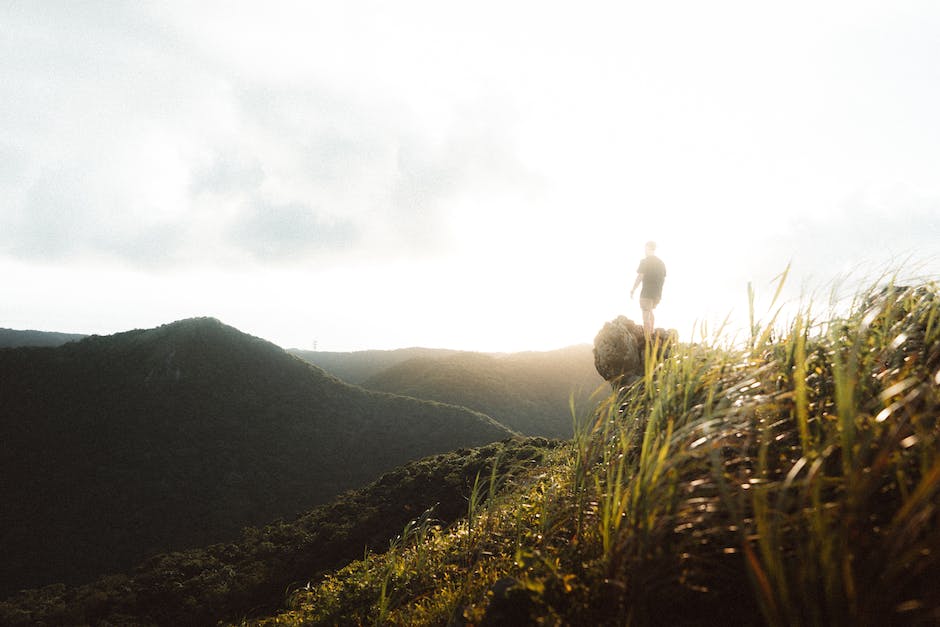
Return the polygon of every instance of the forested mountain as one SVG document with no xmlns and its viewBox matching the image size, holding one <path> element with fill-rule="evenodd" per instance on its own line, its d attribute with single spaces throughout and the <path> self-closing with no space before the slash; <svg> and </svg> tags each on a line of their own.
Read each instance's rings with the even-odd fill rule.
<svg viewBox="0 0 940 627">
<path fill-rule="evenodd" d="M 518 432 L 528 435 L 570 438 L 573 434 L 570 401 L 573 395 L 578 416 L 590 414 L 592 393 L 602 385 L 606 394 L 607 386 L 595 369 L 591 345 L 581 345 L 548 352 L 531 352 L 496 355 L 463 352 L 439 357 L 419 356 L 393 366 L 364 381 L 362 385 L 367 388 L 465 406 L 489 415 Z"/>
<path fill-rule="evenodd" d="M 55 348 L 0 348 L 0 563 L 0 594 L 53 581 L 80 582 L 103 572 L 124 570 L 150 553 L 229 540 L 245 526 L 262 524 L 322 503 L 343 490 L 364 484 L 387 470 L 412 459 L 465 446 L 477 446 L 507 437 L 512 432 L 487 416 L 463 408 L 371 391 L 348 385 L 267 342 L 242 333 L 213 319 L 196 319 L 104 337 L 94 336 Z"/>
<path fill-rule="evenodd" d="M 313 351 L 289 348 L 289 352 L 323 369 L 342 380 L 352 384 L 360 384 L 374 376 L 391 367 L 414 358 L 438 358 L 456 354 L 460 351 L 445 349 L 434 349 L 413 347 L 393 350 L 372 350 L 344 352 Z"/>
<path fill-rule="evenodd" d="M 80 334 L 41 331 L 31 330 L 17 330 L 4 328 L 0 328 L 0 348 L 11 347 L 38 346 L 59 346 L 68 342 L 79 340 L 87 336 Z"/>
</svg>

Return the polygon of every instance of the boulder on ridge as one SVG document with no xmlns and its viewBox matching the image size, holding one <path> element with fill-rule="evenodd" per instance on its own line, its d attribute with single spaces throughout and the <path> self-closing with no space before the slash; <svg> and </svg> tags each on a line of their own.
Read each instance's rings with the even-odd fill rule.
<svg viewBox="0 0 940 627">
<path fill-rule="evenodd" d="M 643 326 L 622 315 L 611 321 L 606 322 L 595 338 L 594 343 L 595 366 L 599 374 L 615 388 L 632 383 L 644 374 L 645 351 L 648 344 L 646 340 Z M 656 346 L 663 346 L 675 341 L 676 331 L 658 328 L 653 331 L 649 345 Z"/>
</svg>

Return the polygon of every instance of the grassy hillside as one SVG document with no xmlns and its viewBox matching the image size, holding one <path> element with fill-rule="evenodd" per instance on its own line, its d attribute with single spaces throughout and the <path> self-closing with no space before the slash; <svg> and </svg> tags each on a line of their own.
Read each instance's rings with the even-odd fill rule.
<svg viewBox="0 0 940 627">
<path fill-rule="evenodd" d="M 511 485 L 515 478 L 544 464 L 561 443 L 532 438 L 507 440 L 474 449 L 463 449 L 405 464 L 362 489 L 347 492 L 329 504 L 320 506 L 293 520 L 283 520 L 261 528 L 248 528 L 236 542 L 151 557 L 129 574 L 105 577 L 93 583 L 70 588 L 60 585 L 27 591 L 0 603 L 0 625 L 168 625 L 211 625 L 222 619 L 236 619 L 279 606 L 286 589 L 304 587 L 319 580 L 321 574 L 361 557 L 365 550 L 383 552 L 409 521 L 416 519 L 444 526 L 466 515 L 471 498 L 483 499 L 480 484 Z"/>
<path fill-rule="evenodd" d="M 323 369 L 338 378 L 349 383 L 358 385 L 387 369 L 414 358 L 436 358 L 454 355 L 460 351 L 444 349 L 406 348 L 394 350 L 373 350 L 346 352 L 312 351 L 299 349 L 289 349 L 289 352 Z"/>
<path fill-rule="evenodd" d="M 464 406 L 490 415 L 500 422 L 523 434 L 570 438 L 573 434 L 571 403 L 573 399 L 578 415 L 584 415 L 591 407 L 591 395 L 601 386 L 606 389 L 606 384 L 595 370 L 592 349 L 588 344 L 554 351 L 493 355 L 478 353 L 462 353 L 441 357 L 416 357 L 387 369 L 363 382 L 363 387 Z"/>
<path fill-rule="evenodd" d="M 747 348 L 700 345 L 675 346 L 668 358 L 650 357 L 643 380 L 607 403 L 569 445 L 453 526 L 411 524 L 384 554 L 372 554 L 291 595 L 286 609 L 268 619 L 245 621 L 254 625 L 431 625 L 454 624 L 505 625 L 922 625 L 940 623 L 940 424 L 940 295 L 934 284 L 911 289 L 874 290 L 859 297 L 852 314 L 819 320 L 807 307 L 784 328 L 756 328 Z"/>
<path fill-rule="evenodd" d="M 198 546 L 234 539 L 245 525 L 257 525 L 307 509 L 411 459 L 464 446 L 477 446 L 507 437 L 512 433 L 486 416 L 461 408 L 369 391 L 347 385 L 265 341 L 245 335 L 212 319 L 197 319 L 105 337 L 92 337 L 56 348 L 0 349 L 0 555 L 0 593 L 52 582 L 80 582 L 102 573 L 124 570 L 154 552 Z"/>
<path fill-rule="evenodd" d="M 38 331 L 34 330 L 17 330 L 0 328 L 0 348 L 20 347 L 29 346 L 39 346 L 50 347 L 59 346 L 68 342 L 77 341 L 87 336 L 68 333 Z"/>
</svg>

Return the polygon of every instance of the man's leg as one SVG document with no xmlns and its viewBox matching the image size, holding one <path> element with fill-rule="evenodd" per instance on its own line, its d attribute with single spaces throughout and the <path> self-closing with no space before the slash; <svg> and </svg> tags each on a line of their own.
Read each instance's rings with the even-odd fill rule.
<svg viewBox="0 0 940 627">
<path fill-rule="evenodd" d="M 655 305 L 651 299 L 640 298 L 640 303 L 643 319 L 644 330 L 646 338 L 648 339 L 653 336 L 654 325 L 653 306 Z"/>
</svg>

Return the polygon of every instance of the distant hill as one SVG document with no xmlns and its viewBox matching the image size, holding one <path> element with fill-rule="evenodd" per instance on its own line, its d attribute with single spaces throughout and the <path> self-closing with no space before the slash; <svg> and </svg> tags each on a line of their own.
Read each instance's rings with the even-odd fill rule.
<svg viewBox="0 0 940 627">
<path fill-rule="evenodd" d="M 0 549 L 0 593 L 57 581 L 77 583 L 104 572 L 123 570 L 153 552 L 210 544 L 234 538 L 245 525 L 256 525 L 318 505 L 343 490 L 365 484 L 384 471 L 412 459 L 465 446 L 478 446 L 513 434 L 485 415 L 462 408 L 366 390 L 344 383 L 266 341 L 248 336 L 213 319 L 195 319 L 104 337 L 94 336 L 56 348 L 0 349 Z"/>
<path fill-rule="evenodd" d="M 80 334 L 40 331 L 32 330 L 17 330 L 4 328 L 0 328 L 0 348 L 33 346 L 42 347 L 59 346 L 68 342 L 77 341 L 87 336 Z"/>
<path fill-rule="evenodd" d="M 415 347 L 395 350 L 373 350 L 346 352 L 313 351 L 289 348 L 289 352 L 323 369 L 344 381 L 358 385 L 389 368 L 414 358 L 438 358 L 456 354 L 460 351 L 444 349 L 432 349 Z"/>
<path fill-rule="evenodd" d="M 465 406 L 484 413 L 524 435 L 571 438 L 573 434 L 570 400 L 573 395 L 579 416 L 587 415 L 592 410 L 590 396 L 599 386 L 607 386 L 595 369 L 591 345 L 580 345 L 553 351 L 494 355 L 479 353 L 456 353 L 444 356 L 419 356 L 393 366 L 364 381 L 362 385 L 367 388 Z"/>
</svg>

